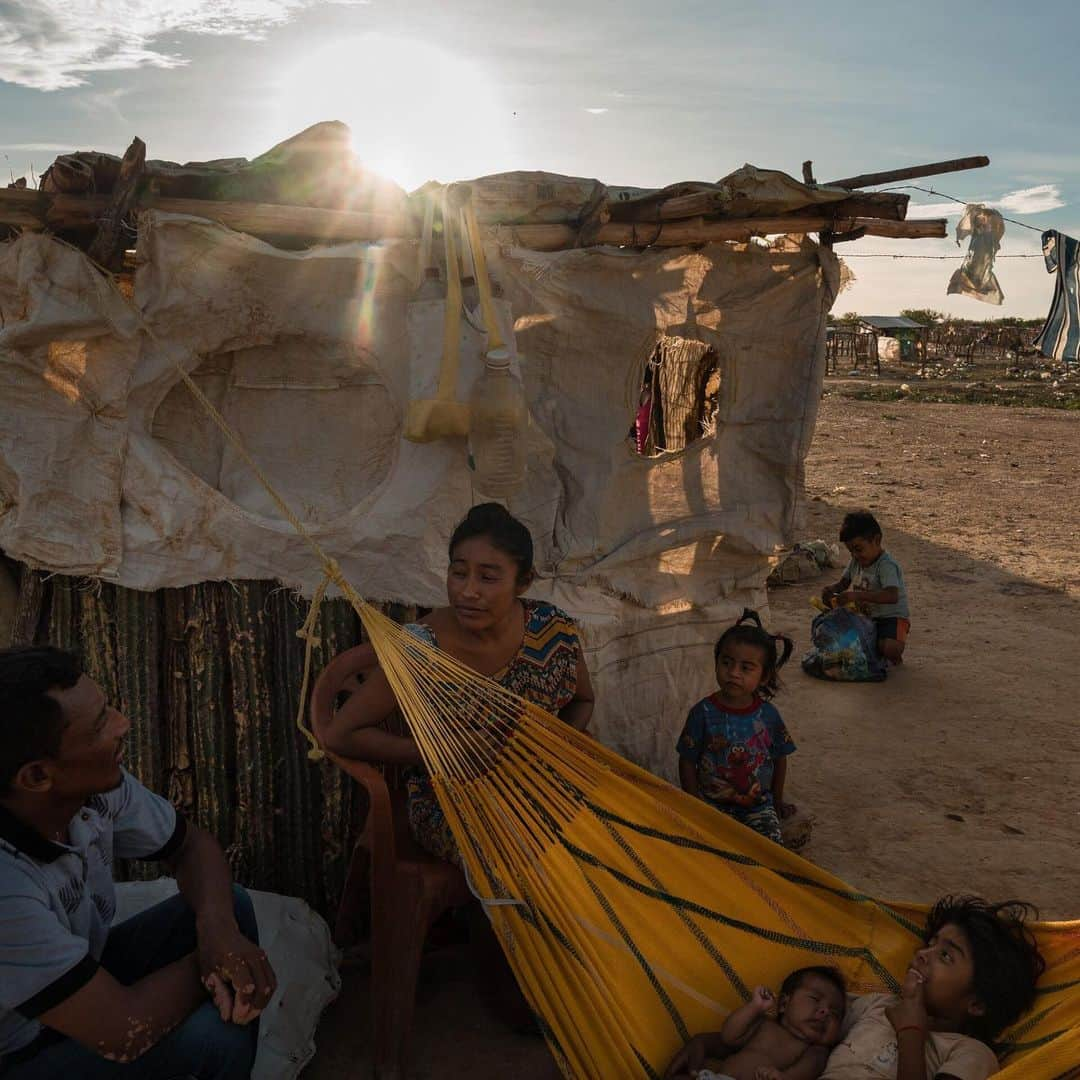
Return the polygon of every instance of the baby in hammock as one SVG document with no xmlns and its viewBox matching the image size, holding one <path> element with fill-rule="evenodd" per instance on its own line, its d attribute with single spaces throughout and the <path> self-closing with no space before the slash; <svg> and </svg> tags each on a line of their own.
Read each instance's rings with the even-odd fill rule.
<svg viewBox="0 0 1080 1080">
<path fill-rule="evenodd" d="M 765 986 L 757 986 L 750 1001 L 730 1014 L 719 1032 L 702 1034 L 692 1039 L 669 1065 L 664 1080 L 786 1080 L 817 1080 L 824 1070 L 832 1047 L 839 1042 L 846 1005 L 845 983 L 836 968 L 816 966 L 795 970 L 783 981 L 778 1001 Z"/>
</svg>

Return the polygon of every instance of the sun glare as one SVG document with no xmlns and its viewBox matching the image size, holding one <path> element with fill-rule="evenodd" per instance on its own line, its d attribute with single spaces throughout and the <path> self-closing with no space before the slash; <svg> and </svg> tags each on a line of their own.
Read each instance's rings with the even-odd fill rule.
<svg viewBox="0 0 1080 1080">
<path fill-rule="evenodd" d="M 317 121 L 339 119 L 349 124 L 360 161 L 410 190 L 430 179 L 449 181 L 509 169 L 514 159 L 513 113 L 500 103 L 498 87 L 475 63 L 426 42 L 371 33 L 330 44 L 305 56 L 282 78 L 281 95 L 272 119 L 277 138 L 284 138 Z"/>
</svg>

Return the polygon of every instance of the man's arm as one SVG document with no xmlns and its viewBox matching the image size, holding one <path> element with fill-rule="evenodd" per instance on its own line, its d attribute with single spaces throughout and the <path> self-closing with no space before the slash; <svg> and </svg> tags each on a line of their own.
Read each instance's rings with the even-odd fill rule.
<svg viewBox="0 0 1080 1080">
<path fill-rule="evenodd" d="M 197 954 L 199 973 L 204 982 L 215 976 L 232 989 L 236 1002 L 230 1018 L 236 1022 L 247 1022 L 266 1007 L 276 987 L 276 978 L 264 951 L 241 933 L 234 917 L 232 875 L 220 846 L 208 832 L 189 823 L 182 845 L 165 863 L 176 878 L 181 894 L 195 913 L 198 945 Z"/>
<path fill-rule="evenodd" d="M 143 978 L 131 986 L 121 984 L 103 968 L 99 968 L 89 981 L 62 1002 L 35 1017 L 43 1024 L 73 1039 L 100 1056 L 119 1062 L 131 1062 L 139 1057 L 191 1014 L 206 998 L 195 953 L 191 953 Z"/>
</svg>

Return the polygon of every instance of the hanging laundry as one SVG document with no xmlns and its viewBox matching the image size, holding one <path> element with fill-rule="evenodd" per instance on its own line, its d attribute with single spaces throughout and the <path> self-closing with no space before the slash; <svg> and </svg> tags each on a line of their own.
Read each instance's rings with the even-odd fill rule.
<svg viewBox="0 0 1080 1080">
<path fill-rule="evenodd" d="M 1047 319 L 1035 342 L 1044 356 L 1060 361 L 1080 361 L 1080 241 L 1054 230 L 1042 233 L 1043 251 L 1047 272 L 1057 274 L 1054 293 Z"/>
<path fill-rule="evenodd" d="M 1003 302 L 1004 296 L 993 271 L 994 259 L 1005 231 L 1004 222 L 1000 213 L 981 204 L 968 204 L 957 227 L 956 240 L 958 247 L 964 239 L 970 238 L 968 253 L 961 267 L 954 272 L 947 288 L 947 293 L 967 295 L 984 302 L 999 305 Z"/>
<path fill-rule="evenodd" d="M 639 401 L 639 405 L 635 420 L 635 439 L 637 454 L 646 455 L 648 444 L 653 401 L 653 393 L 651 388 L 642 389 Z"/>
</svg>

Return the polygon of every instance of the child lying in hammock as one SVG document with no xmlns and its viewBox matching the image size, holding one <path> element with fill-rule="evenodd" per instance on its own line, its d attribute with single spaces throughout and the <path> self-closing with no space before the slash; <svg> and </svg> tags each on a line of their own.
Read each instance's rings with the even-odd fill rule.
<svg viewBox="0 0 1080 1080">
<path fill-rule="evenodd" d="M 1034 1003 L 1036 982 L 1046 966 L 1024 921 L 1031 907 L 1015 900 L 993 905 L 979 897 L 940 898 L 929 914 L 924 932 L 924 945 L 915 951 L 899 995 L 871 994 L 854 999 L 843 1024 L 844 1036 L 830 1056 L 820 1080 L 985 1080 L 998 1070 L 997 1060 L 988 1043 L 1013 1023 Z M 775 1077 L 792 1080 L 805 1074 L 780 1069 Z M 775 1080 L 774 1074 L 764 1071 L 752 1080 Z M 672 1069 L 685 1059 L 686 1050 L 672 1062 Z M 716 1041 L 718 1036 L 698 1037 Z"/>
<path fill-rule="evenodd" d="M 831 1049 L 839 1041 L 845 1010 L 845 984 L 838 970 L 828 967 L 808 967 L 791 972 L 783 982 L 777 1002 L 768 988 L 757 986 L 750 1001 L 729 1014 L 720 1032 L 695 1036 L 674 1059 L 665 1074 L 666 1080 L 686 1080 L 689 1076 L 704 1080 L 815 1080 L 822 1075 Z"/>
</svg>

